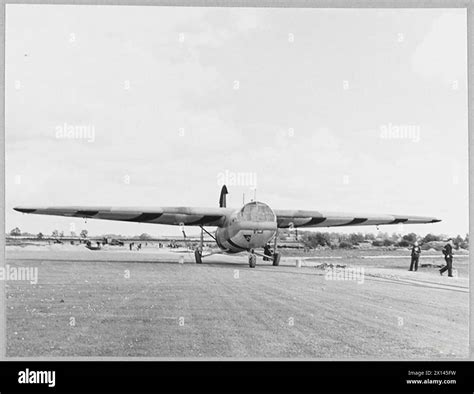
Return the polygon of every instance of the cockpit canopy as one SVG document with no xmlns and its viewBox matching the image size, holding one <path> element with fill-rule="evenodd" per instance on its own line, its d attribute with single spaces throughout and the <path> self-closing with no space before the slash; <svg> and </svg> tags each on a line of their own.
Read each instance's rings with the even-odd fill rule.
<svg viewBox="0 0 474 394">
<path fill-rule="evenodd" d="M 246 204 L 245 204 L 238 214 L 237 217 L 239 221 L 269 222 L 276 221 L 276 216 L 272 209 L 266 204 L 261 202 L 251 202 Z"/>
</svg>

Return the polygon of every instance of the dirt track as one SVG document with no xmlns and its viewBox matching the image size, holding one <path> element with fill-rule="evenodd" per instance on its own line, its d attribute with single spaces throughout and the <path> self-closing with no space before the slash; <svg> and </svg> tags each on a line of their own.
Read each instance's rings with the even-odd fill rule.
<svg viewBox="0 0 474 394">
<path fill-rule="evenodd" d="M 58 247 L 51 250 L 7 250 L 7 265 L 38 267 L 39 281 L 37 285 L 15 281 L 7 282 L 7 299 L 8 357 L 106 356 L 284 358 L 366 359 L 429 359 L 466 357 L 468 349 L 468 282 L 466 277 L 451 278 L 441 277 L 433 267 L 415 273 L 406 271 L 406 261 L 368 260 L 343 257 L 336 264 L 364 268 L 363 280 L 328 280 L 325 270 L 311 266 L 295 267 L 295 259 L 285 258 L 279 268 L 260 261 L 256 269 L 248 269 L 246 256 L 211 256 L 206 264 L 196 265 L 191 254 L 173 251 L 161 251 L 150 253 L 122 251 L 89 251 L 83 248 L 67 250 Z M 468 264 L 459 259 L 457 265 Z"/>
</svg>

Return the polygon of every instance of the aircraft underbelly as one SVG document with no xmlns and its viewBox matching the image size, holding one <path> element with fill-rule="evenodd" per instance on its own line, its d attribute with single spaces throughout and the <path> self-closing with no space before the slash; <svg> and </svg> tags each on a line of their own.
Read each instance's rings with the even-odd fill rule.
<svg viewBox="0 0 474 394">
<path fill-rule="evenodd" d="M 276 232 L 271 230 L 255 231 L 245 230 L 241 230 L 231 239 L 235 244 L 245 246 L 246 249 L 262 248 L 272 239 Z"/>
<path fill-rule="evenodd" d="M 220 248 L 234 253 L 252 249 L 263 248 L 275 235 L 276 231 L 272 230 L 265 230 L 261 231 L 253 230 L 239 230 L 235 232 L 230 229 L 218 229 L 216 235 L 217 244 L 218 244 Z"/>
</svg>

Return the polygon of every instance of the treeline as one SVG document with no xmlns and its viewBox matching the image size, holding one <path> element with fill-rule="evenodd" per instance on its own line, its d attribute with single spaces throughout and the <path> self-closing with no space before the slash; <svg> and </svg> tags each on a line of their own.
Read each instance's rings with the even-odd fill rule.
<svg viewBox="0 0 474 394">
<path fill-rule="evenodd" d="M 44 234 L 43 232 L 39 232 L 38 234 L 34 234 L 27 232 L 23 232 L 17 227 L 16 227 L 9 232 L 10 236 L 15 236 L 34 237 L 41 240 L 42 239 L 46 237 L 58 238 L 69 237 L 77 237 L 77 236 L 76 232 L 72 231 L 68 234 L 65 234 L 64 231 L 54 230 L 51 234 L 51 235 Z M 79 236 L 82 238 L 87 238 L 88 234 L 88 231 L 84 229 L 80 232 Z"/>
<path fill-rule="evenodd" d="M 395 233 L 390 234 L 378 232 L 378 234 L 366 233 L 354 233 L 346 234 L 331 232 L 309 232 L 298 232 L 298 241 L 308 248 L 328 247 L 335 248 L 351 248 L 359 246 L 388 247 L 410 247 L 417 241 L 421 247 L 428 248 L 438 242 L 445 242 L 451 238 L 456 249 L 460 248 L 465 249 L 469 249 L 469 237 L 467 233 L 465 237 L 458 235 L 455 237 L 449 237 L 445 235 L 426 234 L 423 238 L 414 233 L 403 235 Z M 290 234 L 284 234 L 279 238 L 284 241 L 289 239 Z"/>
<path fill-rule="evenodd" d="M 27 232 L 23 232 L 17 227 L 13 228 L 8 234 L 13 237 L 25 237 L 34 238 L 38 240 L 49 239 L 78 238 L 87 239 L 89 236 L 88 231 L 85 229 L 80 231 L 78 236 L 76 232 L 70 231 L 68 235 L 63 231 L 53 230 L 51 234 L 46 234 L 42 232 L 35 234 Z M 100 236 L 100 237 L 107 238 L 116 239 L 120 239 L 124 238 L 128 239 L 145 240 L 143 241 L 151 240 L 155 237 L 147 233 L 140 233 L 142 234 L 131 236 L 123 236 L 120 234 L 104 234 Z M 159 238 L 166 238 L 166 236 L 162 236 L 164 237 Z M 99 237 L 97 236 L 95 238 Z"/>
<path fill-rule="evenodd" d="M 456 249 L 460 248 L 465 249 L 469 249 L 469 235 L 452 237 L 443 234 L 439 235 L 431 234 L 422 237 L 414 233 L 403 235 L 396 233 L 391 234 L 380 232 L 376 234 L 370 233 L 350 233 L 350 234 L 331 232 L 326 232 L 290 231 L 279 231 L 279 240 L 284 242 L 295 239 L 297 234 L 297 240 L 307 248 L 329 247 L 332 248 L 351 248 L 361 246 L 386 247 L 411 247 L 417 241 L 422 248 L 427 249 L 438 243 L 446 242 L 450 237 Z M 47 236 L 42 233 L 34 234 L 23 232 L 17 227 L 10 231 L 10 236 L 31 236 L 37 239 L 50 238 L 61 238 L 65 236 L 64 232 L 56 230 L 52 232 L 51 236 Z M 126 238 L 142 240 L 146 241 L 152 239 L 152 236 L 146 233 Z M 82 230 L 79 235 L 80 238 L 87 239 L 88 235 L 87 230 Z M 106 235 L 103 237 L 121 238 L 121 235 Z M 78 237 L 72 230 L 68 236 L 73 237 Z"/>
</svg>

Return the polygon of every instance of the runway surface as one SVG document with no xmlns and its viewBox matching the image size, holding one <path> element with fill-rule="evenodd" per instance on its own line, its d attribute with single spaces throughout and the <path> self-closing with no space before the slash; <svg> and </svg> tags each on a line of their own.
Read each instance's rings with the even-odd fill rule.
<svg viewBox="0 0 474 394">
<path fill-rule="evenodd" d="M 18 281 L 7 281 L 7 344 L 9 357 L 70 357 L 84 356 L 117 357 L 203 358 L 382 359 L 447 359 L 468 357 L 468 301 L 467 258 L 454 259 L 460 273 L 456 278 L 440 277 L 436 268 L 426 268 L 416 272 L 407 272 L 407 262 L 400 259 L 372 258 L 303 259 L 301 268 L 296 267 L 296 257 L 284 257 L 279 268 L 259 259 L 257 268 L 249 269 L 246 256 L 212 256 L 202 265 L 195 264 L 193 255 L 184 251 L 158 250 L 129 251 L 118 248 L 114 250 L 90 251 L 82 247 L 51 246 L 47 248 L 7 248 L 7 264 L 12 267 L 38 267 L 38 284 Z M 346 280 L 328 277 L 328 267 L 320 263 L 349 268 L 363 269 L 363 276 Z"/>
</svg>

